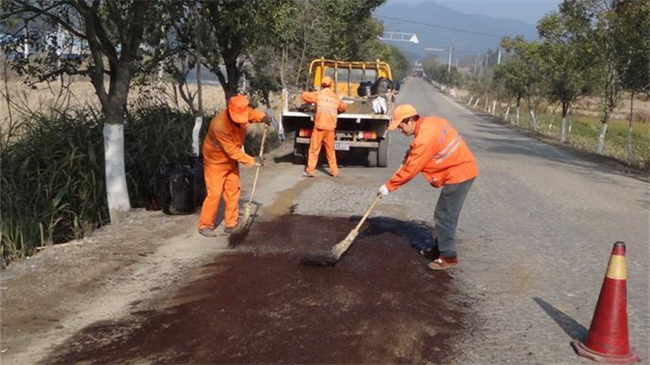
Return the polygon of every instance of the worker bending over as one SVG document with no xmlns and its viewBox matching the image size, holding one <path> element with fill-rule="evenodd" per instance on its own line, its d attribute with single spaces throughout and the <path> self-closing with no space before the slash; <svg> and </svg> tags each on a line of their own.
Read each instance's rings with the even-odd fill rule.
<svg viewBox="0 0 650 365">
<path fill-rule="evenodd" d="M 248 98 L 242 94 L 230 98 L 226 109 L 213 118 L 203 144 L 202 150 L 204 162 L 204 171 L 207 194 L 202 206 L 198 225 L 199 233 L 207 237 L 216 237 L 215 225 L 220 199 L 223 193 L 225 208 L 224 219 L 226 227 L 224 231 L 229 234 L 237 224 L 240 192 L 239 162 L 248 167 L 261 166 L 262 161 L 247 154 L 242 150 L 248 124 L 263 122 L 269 125 L 273 120 L 262 112 L 250 108 Z"/>
<path fill-rule="evenodd" d="M 434 116 L 421 117 L 413 106 L 404 103 L 396 108 L 388 130 L 399 128 L 405 136 L 414 136 L 404 164 L 400 170 L 378 190 L 381 195 L 386 196 L 408 182 L 421 172 L 427 181 L 435 188 L 443 187 L 434 211 L 435 233 L 434 246 L 421 251 L 421 254 L 434 259 L 428 266 L 435 270 L 444 270 L 458 265 L 458 258 L 456 248 L 456 233 L 458 220 L 462 206 L 475 178 L 479 174 L 475 158 L 459 134 L 446 119 Z"/>
<path fill-rule="evenodd" d="M 333 81 L 330 77 L 324 76 L 321 82 L 322 89 L 317 92 L 303 92 L 302 99 L 306 102 L 316 104 L 316 112 L 313 131 L 311 137 L 307 167 L 303 176 L 313 177 L 322 145 L 324 144 L 331 175 L 335 177 L 339 175 L 334 146 L 335 134 L 338 113 L 345 111 L 346 105 L 331 88 Z"/>
</svg>

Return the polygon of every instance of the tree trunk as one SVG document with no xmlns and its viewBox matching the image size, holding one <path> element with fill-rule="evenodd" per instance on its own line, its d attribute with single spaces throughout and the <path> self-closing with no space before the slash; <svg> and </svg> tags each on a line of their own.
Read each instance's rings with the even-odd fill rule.
<svg viewBox="0 0 650 365">
<path fill-rule="evenodd" d="M 533 110 L 532 109 L 528 111 L 531 117 L 531 121 L 532 127 L 535 132 L 537 132 L 537 122 L 535 114 Z"/>
<path fill-rule="evenodd" d="M 192 143 L 193 153 L 196 157 L 200 155 L 200 143 L 199 136 L 202 125 L 203 111 L 202 98 L 201 63 L 197 61 L 196 70 L 196 76 L 198 104 L 198 109 L 195 115 L 195 122 L 192 133 Z M 197 59 L 201 59 L 198 56 Z"/>
<path fill-rule="evenodd" d="M 508 106 L 506 110 L 505 117 L 506 118 L 504 118 L 507 123 L 508 120 L 509 113 L 510 111 L 510 106 Z"/>
<path fill-rule="evenodd" d="M 566 135 L 565 131 L 566 127 L 566 117 L 569 105 L 567 104 L 569 103 L 563 103 L 562 106 L 562 117 L 560 135 L 560 143 L 564 143 L 566 139 Z"/>
<path fill-rule="evenodd" d="M 633 125 L 633 110 L 634 92 L 631 93 L 630 102 L 630 110 L 629 121 L 627 141 L 627 161 L 629 165 L 633 165 L 634 159 L 632 147 Z"/>
<path fill-rule="evenodd" d="M 521 104 L 520 99 L 517 100 L 516 111 L 515 124 L 518 125 L 519 125 L 520 121 L 520 110 Z"/>
<path fill-rule="evenodd" d="M 604 143 L 609 117 L 609 111 L 606 111 L 602 121 L 601 128 L 599 133 L 597 146 L 596 151 L 596 153 L 600 155 L 603 153 Z"/>
<path fill-rule="evenodd" d="M 126 212 L 131 209 L 127 186 L 124 160 L 124 132 L 123 115 L 113 113 L 107 115 L 103 131 L 104 141 L 105 168 L 107 199 L 111 223 L 118 224 L 124 217 Z"/>
<path fill-rule="evenodd" d="M 472 102 L 473 100 L 473 97 L 471 96 L 467 104 L 469 107 Z"/>
<path fill-rule="evenodd" d="M 568 134 L 570 134 L 572 130 L 573 121 L 572 110 L 571 108 L 569 111 L 569 121 Z"/>
</svg>

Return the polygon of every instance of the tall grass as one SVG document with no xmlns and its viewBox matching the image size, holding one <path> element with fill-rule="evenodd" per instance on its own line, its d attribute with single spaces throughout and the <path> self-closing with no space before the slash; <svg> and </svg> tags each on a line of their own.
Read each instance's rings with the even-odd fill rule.
<svg viewBox="0 0 650 365">
<path fill-rule="evenodd" d="M 35 115 L 21 123 L 18 130 L 0 130 L 0 232 L 1 236 L 0 266 L 4 267 L 11 261 L 30 255 L 39 246 L 60 243 L 82 237 L 109 220 L 104 182 L 103 115 L 92 108 L 82 108 L 50 115 Z M 131 107 L 125 125 L 125 165 L 130 199 L 133 207 L 157 208 L 156 189 L 165 165 L 187 161 L 191 151 L 191 134 L 195 118 L 189 113 L 162 105 L 140 104 Z M 259 150 L 261 126 L 252 126 L 249 131 L 245 147 L 247 152 L 256 155 Z M 278 143 L 277 135 L 273 129 L 267 140 L 267 147 Z M 201 141 L 207 130 L 211 118 L 204 118 Z M 18 137 L 8 138 L 8 133 Z"/>
<path fill-rule="evenodd" d="M 0 158 L 2 168 L 0 200 L 1 261 L 2 267 L 13 260 L 29 255 L 39 246 L 59 243 L 84 236 L 94 229 L 109 221 L 104 181 L 103 116 L 89 107 L 46 116 L 36 115 L 22 123 L 17 138 L 8 143 L 4 137 Z M 183 161 L 191 150 L 191 132 L 194 122 L 192 115 L 165 106 L 141 105 L 134 108 L 125 125 L 125 164 L 130 197 L 133 207 L 152 207 L 155 196 L 155 189 L 160 170 L 167 164 Z"/>
</svg>

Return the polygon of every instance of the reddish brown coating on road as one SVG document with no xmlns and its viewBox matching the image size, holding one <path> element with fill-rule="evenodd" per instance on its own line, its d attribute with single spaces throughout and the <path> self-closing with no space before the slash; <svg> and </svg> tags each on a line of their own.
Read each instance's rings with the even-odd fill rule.
<svg viewBox="0 0 650 365">
<path fill-rule="evenodd" d="M 430 238 L 428 228 L 419 224 L 379 218 L 371 219 L 348 252 L 335 267 L 325 268 L 300 266 L 300 259 L 306 252 L 327 250 L 347 235 L 356 222 L 342 218 L 288 215 L 271 222 L 256 222 L 244 243 L 203 268 L 195 280 L 181 290 L 167 303 L 154 303 L 159 310 L 134 313 L 119 322 L 99 323 L 86 328 L 53 352 L 47 363 L 128 363 L 139 362 L 173 364 L 227 363 L 231 364 L 338 363 L 441 363 L 453 353 L 455 338 L 462 334 L 466 308 L 454 287 L 452 276 L 447 272 L 433 272 L 426 267 L 426 262 L 411 245 L 419 245 Z"/>
</svg>

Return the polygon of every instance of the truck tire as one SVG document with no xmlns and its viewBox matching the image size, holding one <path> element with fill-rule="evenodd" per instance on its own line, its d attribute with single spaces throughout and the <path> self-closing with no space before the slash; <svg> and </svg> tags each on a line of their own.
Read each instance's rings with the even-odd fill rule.
<svg viewBox="0 0 650 365">
<path fill-rule="evenodd" d="M 381 140 L 380 139 L 378 148 L 377 165 L 379 167 L 387 167 L 388 163 L 388 153 L 389 139 L 388 137 L 386 138 Z"/>
<path fill-rule="evenodd" d="M 367 151 L 366 167 L 377 167 L 378 161 L 378 149 L 376 148 L 369 148 Z"/>
<path fill-rule="evenodd" d="M 298 165 L 304 165 L 306 160 L 306 156 L 305 154 L 306 150 L 305 145 L 294 142 L 294 147 L 292 163 Z"/>
</svg>

